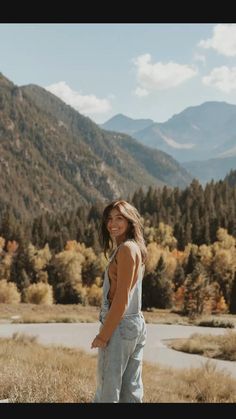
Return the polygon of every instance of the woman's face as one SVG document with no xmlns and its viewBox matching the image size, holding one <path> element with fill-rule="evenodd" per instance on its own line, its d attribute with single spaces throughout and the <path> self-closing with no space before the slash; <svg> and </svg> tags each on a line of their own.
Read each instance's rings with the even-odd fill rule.
<svg viewBox="0 0 236 419">
<path fill-rule="evenodd" d="M 124 240 L 126 238 L 126 234 L 128 227 L 128 220 L 115 208 L 110 211 L 107 222 L 107 229 L 111 237 L 117 241 L 115 242 L 120 242 Z"/>
</svg>

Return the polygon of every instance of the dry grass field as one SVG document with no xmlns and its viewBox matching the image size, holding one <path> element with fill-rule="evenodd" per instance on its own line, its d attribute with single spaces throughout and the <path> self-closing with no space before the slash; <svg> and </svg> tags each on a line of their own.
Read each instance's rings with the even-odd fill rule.
<svg viewBox="0 0 236 419">
<path fill-rule="evenodd" d="M 188 353 L 197 354 L 211 358 L 220 359 L 231 361 L 236 361 L 236 333 L 231 330 L 225 333 L 224 335 L 216 336 L 210 334 L 208 335 L 203 335 L 195 333 L 187 339 L 176 339 L 170 343 L 169 341 L 169 346 L 173 349 Z"/>
<path fill-rule="evenodd" d="M 96 355 L 92 356 L 80 350 L 51 346 L 41 346 L 35 339 L 17 334 L 11 339 L 0 339 L 0 399 L 7 399 L 14 403 L 48 402 L 57 403 L 91 403 L 96 385 Z M 211 363 L 199 369 L 175 370 L 144 362 L 143 369 L 143 378 L 145 393 L 144 402 L 149 403 L 197 403 L 209 403 L 236 402 L 236 381 L 216 370 Z M 89 322 L 98 322 L 99 307 L 76 305 L 56 305 L 48 306 L 22 303 L 20 304 L 0 304 L 0 323 Z M 214 356 L 219 350 L 219 341 L 204 336 L 203 338 L 194 336 L 191 340 L 176 340 L 173 344 L 177 350 Z M 202 319 L 191 320 L 169 310 L 152 309 L 154 310 L 144 312 L 146 323 L 181 324 L 198 324 Z M 228 352 L 228 358 L 222 358 L 235 360 L 235 339 L 229 331 L 229 340 L 220 343 L 224 346 L 224 357 Z M 221 324 L 236 324 L 236 316 L 224 314 L 207 319 L 212 325 Z"/>
<path fill-rule="evenodd" d="M 87 354 L 80 350 L 61 347 L 43 346 L 37 343 L 36 338 L 30 338 L 23 335 L 16 334 L 10 339 L 0 339 L 0 399 L 8 399 L 13 403 L 91 403 L 94 394 L 96 383 L 96 355 L 92 356 Z M 143 378 L 145 395 L 144 402 L 149 403 L 227 403 L 236 403 L 236 380 L 231 379 L 228 375 L 217 371 L 210 362 L 204 368 L 176 371 L 170 368 L 162 368 L 156 365 L 144 363 L 143 368 Z"/>
</svg>

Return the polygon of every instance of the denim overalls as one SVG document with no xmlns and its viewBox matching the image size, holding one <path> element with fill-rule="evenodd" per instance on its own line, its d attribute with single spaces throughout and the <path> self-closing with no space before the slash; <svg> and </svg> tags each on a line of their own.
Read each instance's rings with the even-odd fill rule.
<svg viewBox="0 0 236 419">
<path fill-rule="evenodd" d="M 137 280 L 130 293 L 128 303 L 124 316 L 114 331 L 106 347 L 104 348 L 98 348 L 97 388 L 94 400 L 95 403 L 103 403 L 107 402 L 114 403 L 141 403 L 143 398 L 142 365 L 143 350 L 146 340 L 146 326 L 144 318 L 141 312 L 142 292 L 142 282 L 144 270 L 144 265 L 140 265 Z M 117 251 L 120 246 L 118 246 L 112 255 L 104 274 L 103 293 L 103 297 L 99 320 L 103 323 L 109 308 L 108 294 L 110 286 L 108 274 L 108 268 Z"/>
</svg>

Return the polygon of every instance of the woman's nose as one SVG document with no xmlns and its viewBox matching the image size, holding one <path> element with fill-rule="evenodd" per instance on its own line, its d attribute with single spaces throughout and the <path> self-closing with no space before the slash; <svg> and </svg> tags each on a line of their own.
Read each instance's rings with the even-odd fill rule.
<svg viewBox="0 0 236 419">
<path fill-rule="evenodd" d="M 112 227 L 116 227 L 117 225 L 116 221 L 110 221 L 110 225 L 111 229 Z"/>
</svg>

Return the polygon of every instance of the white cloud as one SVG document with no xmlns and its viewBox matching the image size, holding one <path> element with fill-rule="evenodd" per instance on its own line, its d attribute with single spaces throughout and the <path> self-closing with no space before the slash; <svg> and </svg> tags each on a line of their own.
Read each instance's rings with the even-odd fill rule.
<svg viewBox="0 0 236 419">
<path fill-rule="evenodd" d="M 135 94 L 136 95 L 140 97 L 143 97 L 149 95 L 149 92 L 145 89 L 138 86 L 135 90 L 134 92 Z"/>
<path fill-rule="evenodd" d="M 229 57 L 236 56 L 236 24 L 216 24 L 213 29 L 213 36 L 210 38 L 205 40 L 201 40 L 198 45 L 206 49 L 213 48 L 219 53 Z"/>
<path fill-rule="evenodd" d="M 217 67 L 212 70 L 209 75 L 206 76 L 202 78 L 203 85 L 204 84 L 209 86 L 213 86 L 222 91 L 226 93 L 230 93 L 231 91 L 236 89 L 236 67 L 228 68 L 230 67 L 224 66 L 220 66 L 222 67 Z"/>
<path fill-rule="evenodd" d="M 206 60 L 205 56 L 201 54 L 195 53 L 194 56 L 194 60 L 197 61 L 198 61 L 205 65 L 206 61 Z"/>
<path fill-rule="evenodd" d="M 46 89 L 61 99 L 67 104 L 71 106 L 75 109 L 81 113 L 85 115 L 99 114 L 108 112 L 111 108 L 111 105 L 108 99 L 101 99 L 92 94 L 88 95 L 83 95 L 80 93 L 71 89 L 69 85 L 64 81 L 59 82 L 46 87 Z"/>
<path fill-rule="evenodd" d="M 133 60 L 137 70 L 137 78 L 138 86 L 135 91 L 136 95 L 141 96 L 147 95 L 149 93 L 156 90 L 162 90 L 171 88 L 179 85 L 195 76 L 197 74 L 197 70 L 191 66 L 187 65 L 183 65 L 173 62 L 164 63 L 160 62 L 152 63 L 150 54 L 144 54 Z"/>
</svg>

